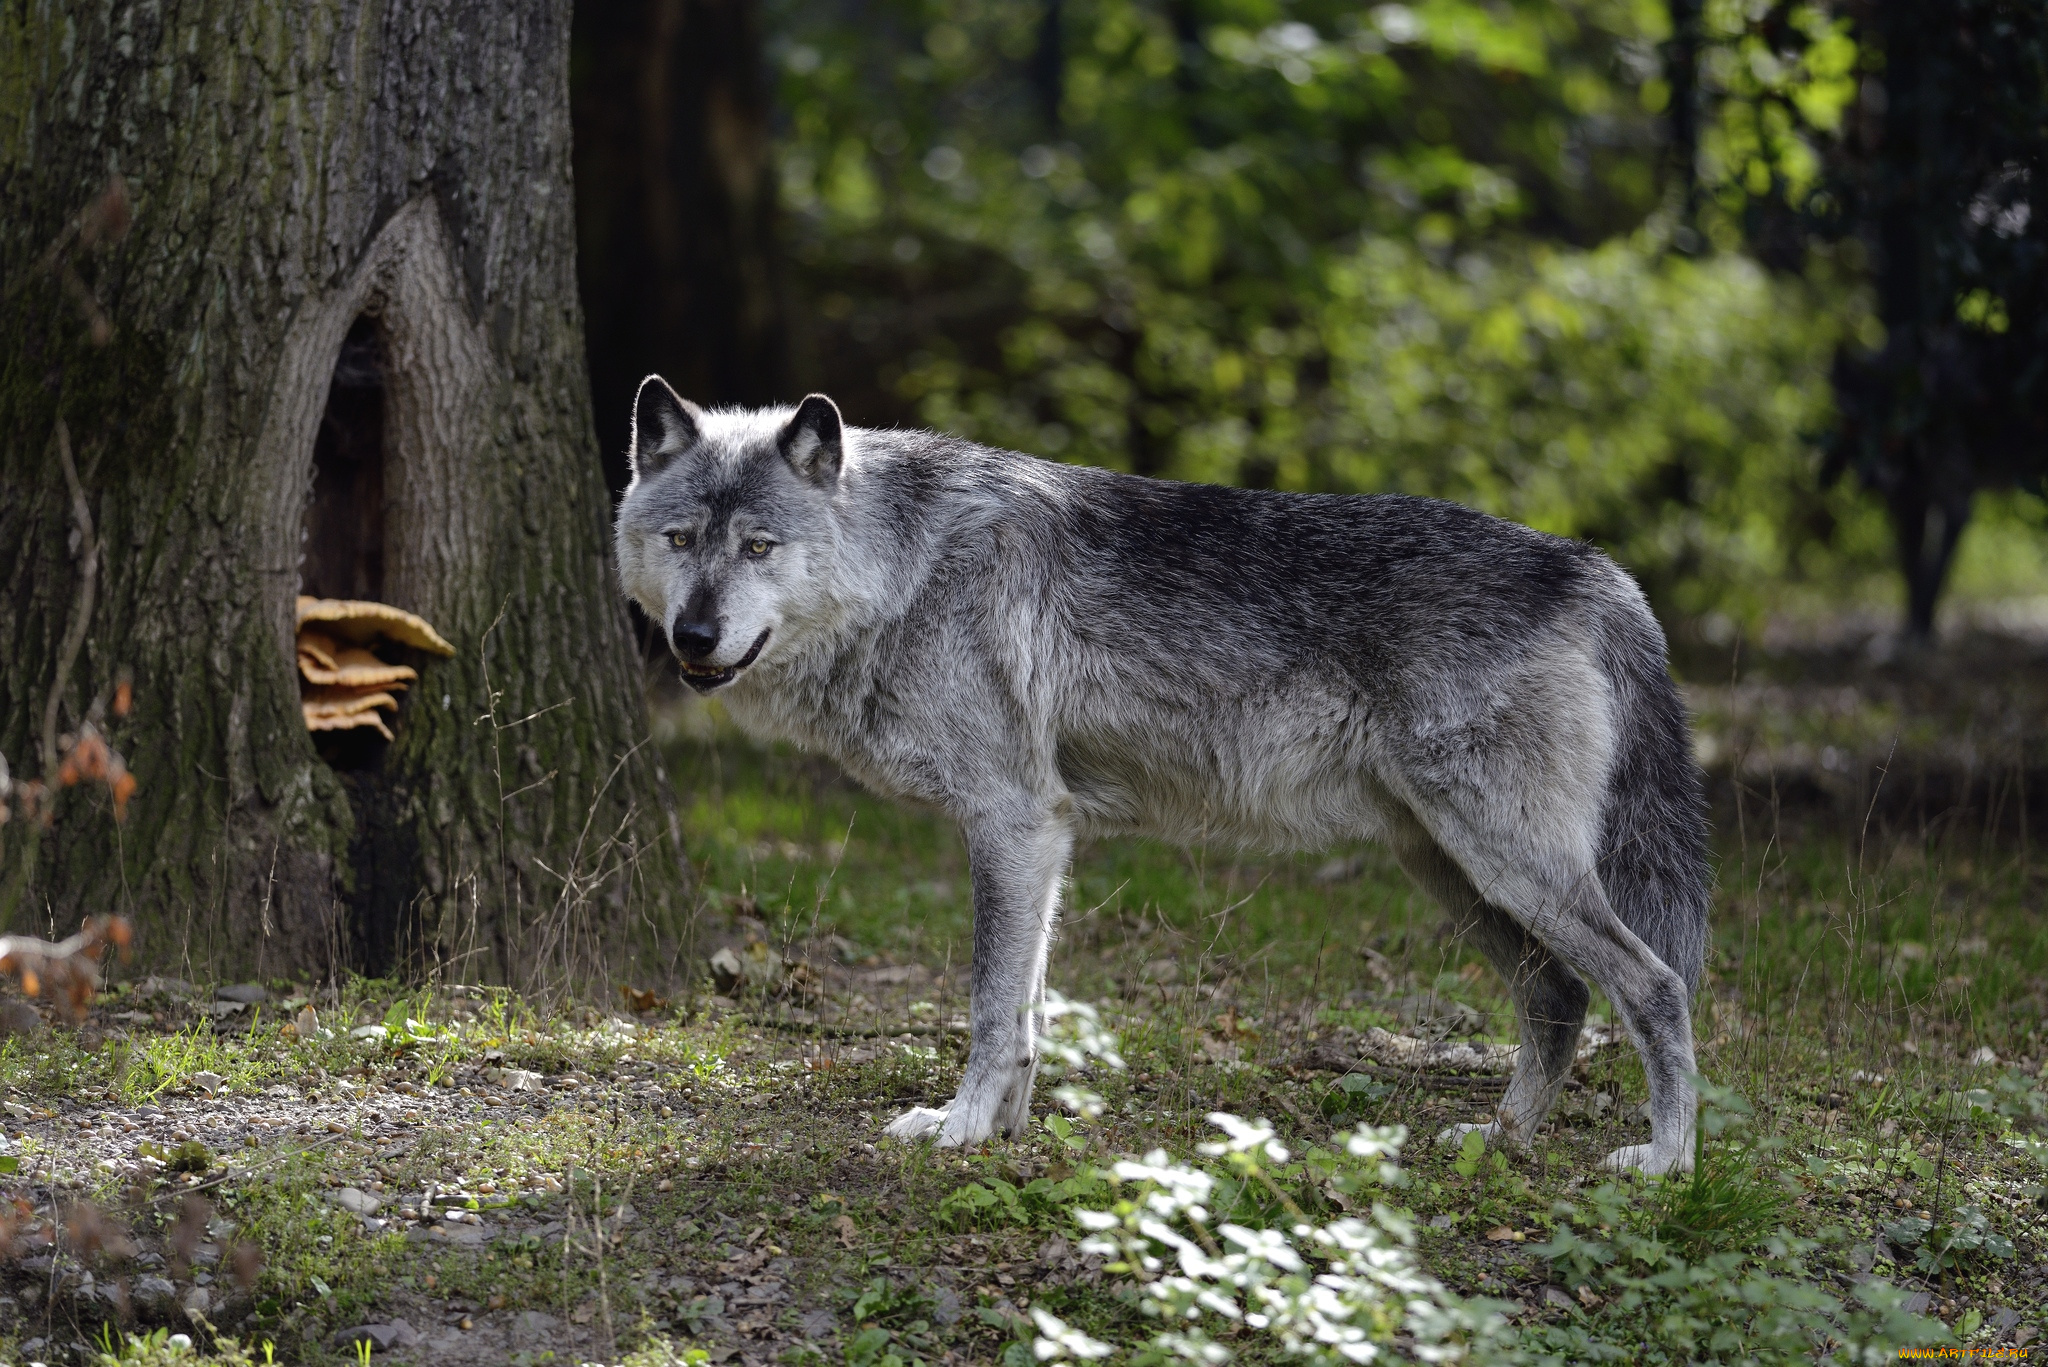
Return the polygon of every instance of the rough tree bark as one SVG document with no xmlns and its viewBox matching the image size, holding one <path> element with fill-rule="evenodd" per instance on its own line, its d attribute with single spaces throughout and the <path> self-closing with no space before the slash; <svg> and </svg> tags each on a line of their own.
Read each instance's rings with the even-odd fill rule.
<svg viewBox="0 0 2048 1367">
<path fill-rule="evenodd" d="M 80 594 L 72 505 L 52 445 L 62 420 L 103 550 L 84 648 L 58 693 L 68 730 L 122 669 L 133 671 L 135 708 L 113 731 L 140 785 L 121 825 L 84 789 L 67 792 L 45 834 L 0 827 L 0 921 L 65 926 L 84 910 L 130 909 L 147 958 L 226 973 L 322 971 L 339 961 L 544 987 L 588 975 L 625 952 L 666 952 L 684 929 L 687 872 L 608 558 L 609 503 L 593 434 L 576 291 L 564 0 L 185 0 L 139 5 L 27 0 L 0 20 L 0 628 L 0 749 L 23 775 Z M 292 605 L 309 575 L 420 613 L 458 648 L 452 660 L 419 655 L 389 748 L 313 743 L 299 717 Z M 118 245 L 65 231 L 115 174 L 132 196 L 132 227 Z"/>
</svg>

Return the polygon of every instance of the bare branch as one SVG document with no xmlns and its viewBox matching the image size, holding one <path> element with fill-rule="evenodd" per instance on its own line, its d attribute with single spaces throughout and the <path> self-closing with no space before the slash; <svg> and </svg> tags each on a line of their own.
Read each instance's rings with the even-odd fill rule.
<svg viewBox="0 0 2048 1367">
<path fill-rule="evenodd" d="M 72 614 L 59 649 L 57 667 L 44 710 L 41 738 L 44 776 L 54 775 L 59 765 L 58 718 L 60 703 L 72 669 L 83 644 L 94 602 L 99 554 L 99 547 L 88 503 L 77 473 L 66 423 L 60 415 L 54 428 L 57 452 L 71 497 L 73 518 L 79 535 L 80 578 Z"/>
</svg>

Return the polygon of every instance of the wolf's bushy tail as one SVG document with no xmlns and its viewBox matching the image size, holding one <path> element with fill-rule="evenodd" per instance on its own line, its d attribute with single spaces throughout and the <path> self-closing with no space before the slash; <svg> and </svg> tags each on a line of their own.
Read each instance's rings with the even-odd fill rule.
<svg viewBox="0 0 2048 1367">
<path fill-rule="evenodd" d="M 1694 760 L 1685 708 L 1666 669 L 1666 646 L 1662 631 L 1638 596 L 1627 611 L 1610 613 L 1602 626 L 1603 662 L 1615 692 L 1618 714 L 1617 759 L 1610 779 L 1598 868 L 1610 902 L 1623 922 L 1693 989 L 1697 986 L 1707 947 L 1711 875 L 1708 856 L 1706 811 L 1700 773 Z"/>
</svg>

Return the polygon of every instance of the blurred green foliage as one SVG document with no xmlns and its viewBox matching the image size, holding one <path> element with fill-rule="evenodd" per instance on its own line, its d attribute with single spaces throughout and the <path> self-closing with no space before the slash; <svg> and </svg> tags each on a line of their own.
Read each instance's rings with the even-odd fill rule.
<svg viewBox="0 0 2048 1367">
<path fill-rule="evenodd" d="M 1817 441 L 1832 425 L 1830 365 L 1841 344 L 1873 339 L 1872 299 L 1855 266 L 1823 245 L 1794 273 L 1772 272 L 1741 251 L 1742 180 L 1763 166 L 1761 190 L 1820 172 L 1811 137 L 1853 97 L 1855 44 L 1824 15 L 1789 68 L 1749 41 L 1744 11 L 1717 18 L 1716 89 L 1768 80 L 1774 97 L 1719 102 L 1700 155 L 1714 191 L 1736 185 L 1712 221 L 1724 251 L 1687 256 L 1663 124 L 1670 15 L 1656 0 L 1440 0 L 1361 7 L 1322 0 L 883 0 L 857 6 L 770 1 L 767 26 L 785 120 L 778 159 L 809 372 L 864 422 L 911 421 L 1047 456 L 1173 477 L 1280 488 L 1431 493 L 1605 545 L 1642 577 L 1662 611 L 1754 618 L 1800 584 L 1838 598 L 1884 571 L 1892 545 L 1881 504 L 1850 485 L 1822 480 Z"/>
</svg>

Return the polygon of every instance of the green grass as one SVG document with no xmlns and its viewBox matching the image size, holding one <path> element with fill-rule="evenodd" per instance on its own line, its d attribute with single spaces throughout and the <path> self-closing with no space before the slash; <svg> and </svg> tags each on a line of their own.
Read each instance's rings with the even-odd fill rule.
<svg viewBox="0 0 2048 1367">
<path fill-rule="evenodd" d="M 2005 1260 L 1965 1250 L 1943 1278 L 1914 1277 L 1914 1251 L 1892 1247 L 1895 1274 L 1949 1320 L 2026 1306 L 2029 1286 L 2048 1296 L 2038 1239 L 2048 1215 L 2036 1072 L 2048 1062 L 2048 923 L 2036 913 L 2048 871 L 2030 852 L 1954 831 L 1938 840 L 1869 829 L 1802 829 L 1788 848 L 1766 811 L 1751 810 L 1718 834 L 1714 953 L 1696 1008 L 1702 1070 L 1756 1112 L 1742 1139 L 1716 1140 L 1695 1177 L 1658 1195 L 1656 1230 L 1672 1245 L 1700 1253 L 1751 1246 L 1781 1229 L 1871 1246 L 1880 1211 L 1992 1201 L 1995 1222 L 2033 1241 Z M 1419 1134 L 1474 1110 L 1447 1098 L 1352 1081 L 1355 1092 L 1279 1098 L 1265 1070 L 1219 1071 L 1219 1043 L 1262 1061 L 1283 1058 L 1321 1026 L 1394 1024 L 1359 994 L 1386 991 L 1381 974 L 1464 1001 L 1486 1016 L 1486 1036 L 1512 1037 L 1505 997 L 1476 954 L 1440 933 L 1437 910 L 1373 849 L 1277 859 L 1183 850 L 1132 839 L 1077 850 L 1070 904 L 1050 975 L 1063 992 L 1134 1007 L 1125 1037 L 1149 1104 L 1141 1128 L 1184 1149 L 1202 1137 L 1201 1116 L 1216 1106 L 1411 1125 Z M 754 908 L 772 936 L 842 935 L 866 952 L 957 963 L 966 955 L 971 920 L 964 851 L 943 820 L 871 799 L 813 760 L 740 743 L 699 714 L 671 730 L 676 767 L 700 776 L 690 801 L 693 845 L 716 905 Z M 1421 1214 L 1455 1213 L 1460 1227 L 1537 1211 L 1603 1147 L 1641 1139 L 1629 1126 L 1645 1093 L 1638 1064 L 1625 1050 L 1602 1056 L 1585 1091 L 1617 1098 L 1596 1118 L 1565 1115 L 1544 1150 L 1445 1179 L 1444 1157 L 1417 1143 L 1407 1151 Z M 1932 1152 L 1974 1174 L 1937 1181 L 1916 1172 Z M 1336 882 L 1315 877 L 1333 856 L 1350 855 L 1356 876 Z M 1854 1164 L 1855 1178 L 1815 1178 L 1815 1165 Z M 1464 1263 L 1469 1285 L 1482 1290 L 1500 1274 Z M 1852 1271 L 1887 1270 L 1882 1253 Z"/>
<path fill-rule="evenodd" d="M 1033 1133 L 962 1155 L 884 1141 L 879 1127 L 897 1108 L 949 1095 L 965 1041 L 929 1028 L 961 1012 L 971 916 L 965 852 L 942 819 L 866 797 L 812 759 L 755 747 L 688 717 L 671 719 L 664 742 L 687 793 L 687 839 L 702 873 L 705 927 L 797 949 L 837 936 L 854 967 L 919 962 L 940 973 L 841 1017 L 871 1036 L 820 1035 L 801 1001 L 714 998 L 703 972 L 665 1018 L 624 1033 L 582 1006 L 550 1011 L 499 994 L 358 981 L 319 1006 L 332 1037 L 301 1041 L 282 1029 L 296 1003 L 263 1007 L 229 1033 L 175 1011 L 161 1025 L 114 1032 L 105 1014 L 134 1004 L 117 990 L 87 1030 L 0 1042 L 0 1089 L 30 1108 L 115 1112 L 198 1098 L 194 1076 L 216 1074 L 220 1106 L 343 1104 L 388 1112 L 442 1097 L 407 1145 L 322 1131 L 214 1153 L 202 1174 L 84 1172 L 72 1186 L 160 1251 L 194 1191 L 207 1196 L 224 1245 L 260 1249 L 261 1271 L 209 1318 L 258 1360 L 347 1363 L 334 1330 L 403 1313 L 441 1330 L 470 1314 L 485 1328 L 525 1309 L 554 1315 L 585 1357 L 658 1365 L 733 1346 L 794 1362 L 1029 1361 L 1032 1306 L 1109 1343 L 1140 1345 L 1155 1332 L 1127 1276 L 1077 1260 L 1073 1210 L 1114 1200 L 1100 1165 L 1157 1148 L 1193 1159 L 1216 1109 L 1272 1120 L 1296 1156 L 1265 1188 L 1233 1188 L 1229 1216 L 1248 1222 L 1338 1215 L 1343 1194 L 1309 1156 L 1353 1124 L 1405 1125 L 1412 1135 L 1387 1200 L 1413 1213 L 1422 1265 L 1454 1291 L 1511 1306 L 1511 1341 L 1536 1361 L 1811 1360 L 1821 1337 L 1880 1347 L 1937 1334 L 1983 1347 L 2047 1329 L 2048 1101 L 2042 1082 L 2048 937 L 2036 913 L 2044 879 L 2026 853 L 1955 837 L 1933 843 L 1822 832 L 1782 846 L 1751 822 L 1722 838 L 1714 956 L 1696 1004 L 1701 1067 L 1714 1084 L 1700 1170 L 1670 1183 L 1600 1177 L 1598 1157 L 1644 1137 L 1642 1071 L 1626 1048 L 1596 1057 L 1530 1153 L 1440 1149 L 1425 1137 L 1485 1112 L 1493 1092 L 1420 1079 L 1336 1077 L 1302 1066 L 1318 1036 L 1398 1022 L 1397 1001 L 1427 991 L 1470 1005 L 1493 1038 L 1512 1030 L 1497 982 L 1381 854 L 1358 850 L 1342 878 L 1317 877 L 1331 855 L 1271 860 L 1116 841 L 1082 848 L 1050 977 L 1067 996 L 1103 1003 L 1130 1067 L 1090 1077 L 1106 1107 L 1093 1121 L 1059 1117 L 1043 1084 Z M 508 1235 L 478 1250 L 367 1230 L 328 1199 L 342 1183 L 410 1203 L 428 1186 L 512 1218 Z M 0 1330 L 0 1359 L 37 1333 L 55 1345 L 150 1330 L 36 1302 L 18 1300 Z M 543 1111 L 483 1107 L 486 1065 L 588 1080 Z M 37 1118 L 10 1145 L 22 1173 L 48 1170 L 67 1133 Z M 1916 1300 L 1917 1319 L 1858 1279 L 1871 1273 Z M 1255 1337 L 1223 1340 L 1249 1362 L 1274 1357 Z M 172 1361 L 161 1339 L 127 1350 L 132 1362 Z M 101 1278 L 133 1278 L 141 1268 L 103 1257 Z"/>
</svg>

